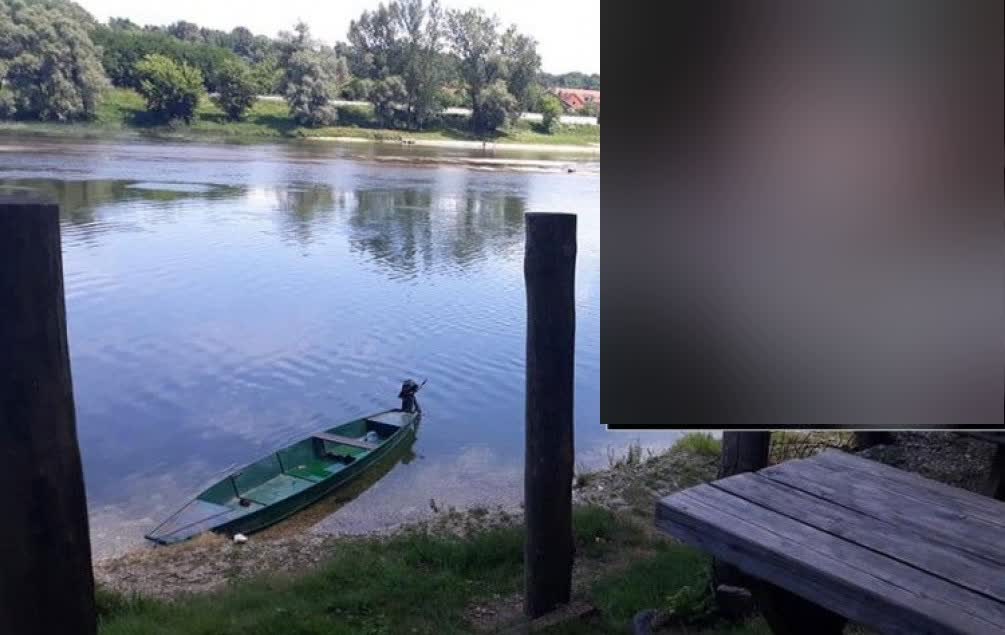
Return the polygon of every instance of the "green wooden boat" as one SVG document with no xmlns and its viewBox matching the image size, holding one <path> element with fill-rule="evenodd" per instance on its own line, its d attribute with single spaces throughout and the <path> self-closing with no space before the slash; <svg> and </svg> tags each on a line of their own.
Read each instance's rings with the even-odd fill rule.
<svg viewBox="0 0 1005 635">
<path fill-rule="evenodd" d="M 315 434 L 252 463 L 212 485 L 144 537 L 160 544 L 174 544 L 207 531 L 230 534 L 248 534 L 265 528 L 303 509 L 357 478 L 413 434 L 419 417 L 419 413 L 390 410 L 342 424 Z"/>
</svg>

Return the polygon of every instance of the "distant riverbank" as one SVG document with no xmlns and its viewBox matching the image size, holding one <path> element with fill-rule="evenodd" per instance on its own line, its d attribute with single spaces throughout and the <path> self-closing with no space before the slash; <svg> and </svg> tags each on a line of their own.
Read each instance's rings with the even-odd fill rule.
<svg viewBox="0 0 1005 635">
<path fill-rule="evenodd" d="M 339 107 L 339 125 L 315 128 L 300 127 L 290 118 L 285 102 L 259 99 L 242 121 L 229 121 L 211 100 L 203 98 L 192 124 L 161 124 L 153 121 L 145 111 L 143 99 L 132 90 L 113 89 L 106 95 L 95 121 L 67 123 L 0 121 L 0 134 L 9 133 L 84 138 L 115 138 L 137 136 L 179 140 L 190 139 L 250 142 L 291 138 L 344 141 L 351 140 L 370 142 L 479 149 L 546 150 L 600 153 L 600 126 L 563 125 L 553 134 L 542 133 L 536 123 L 522 120 L 506 131 L 487 138 L 478 137 L 466 129 L 466 118 L 459 116 L 445 116 L 441 125 L 434 129 L 418 131 L 380 129 L 373 119 L 371 107 L 357 105 Z"/>
</svg>

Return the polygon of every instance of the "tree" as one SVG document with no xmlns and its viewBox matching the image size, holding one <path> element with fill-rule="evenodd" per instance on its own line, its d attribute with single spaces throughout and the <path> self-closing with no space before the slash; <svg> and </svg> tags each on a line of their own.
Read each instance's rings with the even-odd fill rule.
<svg viewBox="0 0 1005 635">
<path fill-rule="evenodd" d="M 506 81 L 508 90 L 516 99 L 522 112 L 528 110 L 534 105 L 533 100 L 535 96 L 533 89 L 541 64 L 541 59 L 536 49 L 537 43 L 533 38 L 519 33 L 513 24 L 502 36 L 500 42 L 501 55 L 506 61 Z"/>
<path fill-rule="evenodd" d="M 407 97 L 406 84 L 400 76 L 391 76 L 385 79 L 376 81 L 370 91 L 370 100 L 373 104 L 376 116 L 381 126 L 391 128 L 395 127 L 399 118 L 399 114 Z"/>
<path fill-rule="evenodd" d="M 203 41 L 202 34 L 199 26 L 193 23 L 182 20 L 169 25 L 166 29 L 168 34 L 181 40 L 192 42 L 198 42 Z"/>
<path fill-rule="evenodd" d="M 493 131 L 503 126 L 514 117 L 514 113 L 519 113 L 519 107 L 516 99 L 508 90 L 505 82 L 500 78 L 481 92 L 478 110 L 481 129 L 485 131 Z"/>
<path fill-rule="evenodd" d="M 284 69 L 282 88 L 292 115 L 298 124 L 309 126 L 331 125 L 337 120 L 337 108 L 331 103 L 348 79 L 349 73 L 344 59 L 338 57 L 332 49 L 321 45 L 311 38 L 308 25 L 301 22 L 296 25 L 294 33 L 283 33 L 281 65 Z"/>
<path fill-rule="evenodd" d="M 139 79 L 139 91 L 146 99 L 148 111 L 164 120 L 180 119 L 190 124 L 203 91 L 203 79 L 199 70 L 183 62 L 179 64 L 164 55 L 153 54 L 147 56 L 136 65 L 136 73 Z"/>
<path fill-rule="evenodd" d="M 536 41 L 518 33 L 515 27 L 511 27 L 503 34 L 499 34 L 499 20 L 480 9 L 471 9 L 464 11 L 451 10 L 446 17 L 451 48 L 459 59 L 458 72 L 465 87 L 472 112 L 471 125 L 477 133 L 489 133 L 508 119 L 514 118 L 529 105 L 533 97 L 532 87 L 540 66 L 540 58 L 536 52 Z M 502 123 L 498 123 L 501 108 L 506 113 Z M 492 94 L 484 94 L 490 89 Z"/>
<path fill-rule="evenodd" d="M 554 133 L 560 123 L 560 119 L 563 109 L 558 98 L 549 94 L 542 97 L 540 107 L 542 115 L 542 126 L 548 134 Z"/>
<path fill-rule="evenodd" d="M 229 120 L 236 121 L 242 119 L 245 113 L 256 101 L 258 85 L 247 64 L 240 62 L 228 62 L 221 67 L 217 78 L 218 94 L 215 100 L 217 104 L 224 112 Z"/>
<path fill-rule="evenodd" d="M 498 45 L 498 19 L 489 16 L 481 9 L 470 9 L 465 11 L 452 10 L 447 13 L 447 20 L 451 46 L 460 59 L 458 71 L 468 93 L 469 104 L 472 110 L 471 125 L 476 132 L 486 132 L 494 130 L 495 126 L 489 126 L 482 105 L 484 101 L 482 94 L 486 87 L 501 76 L 499 61 L 496 56 Z"/>
<path fill-rule="evenodd" d="M 404 92 L 395 111 L 395 120 L 403 120 L 408 127 L 420 129 L 440 107 L 438 92 L 444 76 L 443 66 L 440 62 L 442 51 L 443 14 L 438 1 L 434 0 L 427 5 L 423 0 L 394 0 L 387 5 L 381 4 L 374 11 L 364 11 L 358 19 L 351 22 L 349 30 L 351 69 L 356 76 L 374 82 L 380 82 L 396 76 L 402 82 Z M 385 98 L 389 88 L 399 88 L 395 82 L 394 86 L 386 86 L 374 97 Z M 371 99 L 376 110 L 385 105 Z"/>
<path fill-rule="evenodd" d="M 269 57 L 251 67 L 250 73 L 255 86 L 256 93 L 270 95 L 280 92 L 280 88 L 282 83 L 284 72 L 279 66 L 279 60 L 275 57 Z"/>
<path fill-rule="evenodd" d="M 95 117 L 101 94 L 107 85 L 98 50 L 90 38 L 96 24 L 89 14 L 74 3 L 57 1 L 43 2 L 29 2 L 25 0 L 0 0 L 0 114 L 22 118 L 60 121 Z"/>
<path fill-rule="evenodd" d="M 182 40 L 159 28 L 129 29 L 120 29 L 109 26 L 97 28 L 94 35 L 95 43 L 102 48 L 102 62 L 114 85 L 138 89 L 139 81 L 135 74 L 136 63 L 151 54 L 160 54 L 199 69 L 203 77 L 206 90 L 210 92 L 218 92 L 216 80 L 221 67 L 229 62 L 240 61 L 239 57 L 229 49 L 197 41 Z"/>
</svg>

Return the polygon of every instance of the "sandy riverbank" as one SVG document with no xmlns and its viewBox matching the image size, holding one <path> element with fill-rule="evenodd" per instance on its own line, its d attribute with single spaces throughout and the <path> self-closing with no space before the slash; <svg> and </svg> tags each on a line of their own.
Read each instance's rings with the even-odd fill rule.
<svg viewBox="0 0 1005 635">
<path fill-rule="evenodd" d="M 347 143 L 371 143 L 389 145 L 409 145 L 429 147 L 472 150 L 501 151 L 569 153 L 600 154 L 600 144 L 577 145 L 559 144 L 504 143 L 459 140 L 419 139 L 376 139 L 359 137 L 339 136 L 310 136 L 303 139 L 313 141 L 323 141 Z"/>
</svg>

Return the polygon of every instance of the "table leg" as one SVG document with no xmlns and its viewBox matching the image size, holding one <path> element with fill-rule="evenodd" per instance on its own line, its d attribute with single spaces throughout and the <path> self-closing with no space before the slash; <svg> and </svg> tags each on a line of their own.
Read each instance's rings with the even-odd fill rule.
<svg viewBox="0 0 1005 635">
<path fill-rule="evenodd" d="M 1005 444 L 998 444 L 992 463 L 990 474 L 985 486 L 985 494 L 994 498 L 1005 501 Z"/>
<path fill-rule="evenodd" d="M 804 635 L 811 632 L 815 635 L 841 635 L 847 620 L 843 617 L 779 587 L 764 582 L 760 582 L 754 586 L 753 592 L 761 613 L 775 635 Z"/>
</svg>

